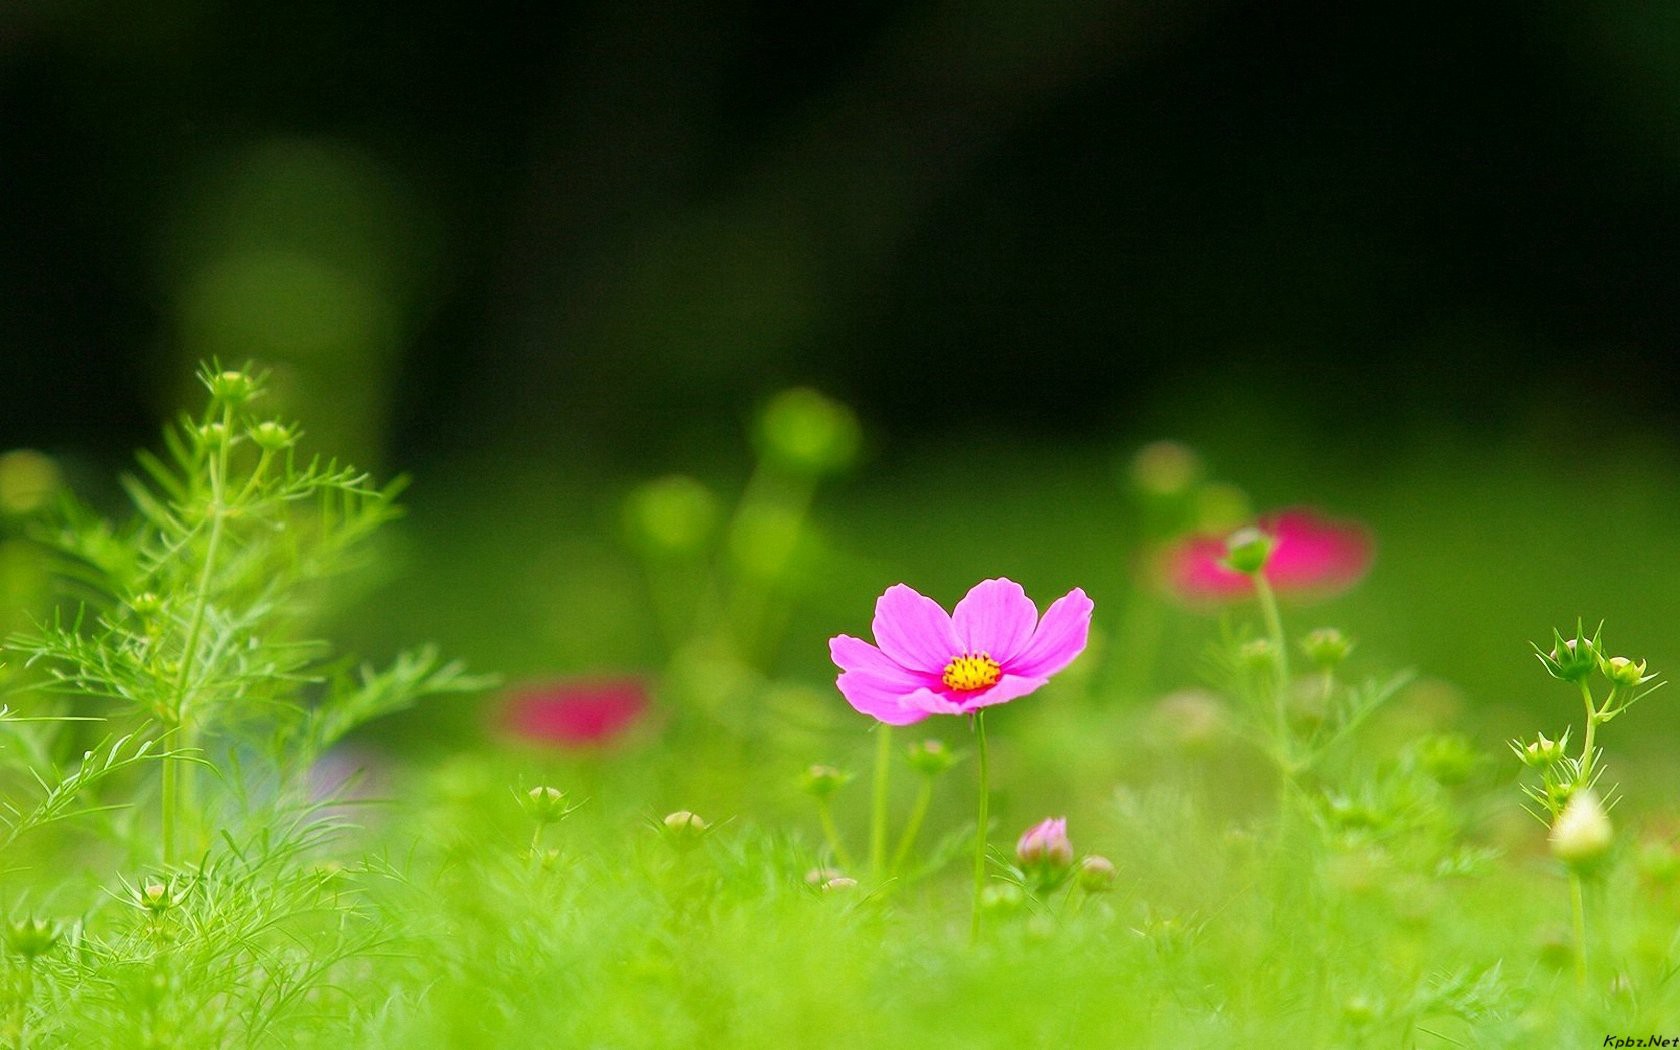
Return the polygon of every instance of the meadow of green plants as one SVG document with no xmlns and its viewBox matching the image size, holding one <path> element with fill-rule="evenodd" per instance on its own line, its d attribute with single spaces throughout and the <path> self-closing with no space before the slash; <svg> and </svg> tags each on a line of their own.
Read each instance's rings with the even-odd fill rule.
<svg viewBox="0 0 1680 1050">
<path fill-rule="evenodd" d="M 1674 492 L 1667 452 L 1630 443 L 1577 467 L 1445 437 L 1361 471 L 1276 429 L 1203 444 L 1055 450 L 1003 445 L 903 456 L 881 449 L 845 406 L 805 389 L 762 404 L 714 472 L 631 481 L 508 464 L 395 482 L 339 462 L 277 411 L 260 365 L 210 365 L 193 402 L 120 481 L 84 476 L 26 450 L 0 457 L 0 826 L 0 1034 L 13 1047 L 973 1047 L 1545 1047 L 1651 1045 L 1680 1034 L 1680 854 L 1664 675 L 1673 665 Z"/>
</svg>

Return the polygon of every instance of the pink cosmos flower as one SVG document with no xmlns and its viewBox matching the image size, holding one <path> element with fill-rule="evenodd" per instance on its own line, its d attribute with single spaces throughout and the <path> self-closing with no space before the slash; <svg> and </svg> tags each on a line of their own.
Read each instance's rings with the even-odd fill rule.
<svg viewBox="0 0 1680 1050">
<path fill-rule="evenodd" d="M 514 690 L 506 699 L 501 710 L 501 724 L 510 735 L 529 742 L 573 749 L 605 746 L 620 738 L 648 713 L 650 705 L 647 687 L 641 678 L 627 677 L 610 679 L 561 681 L 531 685 Z"/>
<path fill-rule="evenodd" d="M 890 588 L 878 599 L 872 629 L 876 645 L 844 634 L 830 639 L 831 658 L 841 671 L 836 686 L 855 709 L 888 725 L 908 725 L 933 714 L 964 714 L 1026 696 L 1040 688 L 1081 653 L 1086 645 L 1093 604 L 1082 589 L 1075 589 L 1053 603 L 1040 620 L 1036 607 L 1016 582 L 1001 578 L 982 581 L 969 591 L 949 616 L 937 603 L 901 583 Z"/>
<path fill-rule="evenodd" d="M 1258 526 L 1277 541 L 1263 572 L 1269 584 L 1280 593 L 1304 593 L 1323 597 L 1345 591 L 1365 575 L 1372 561 L 1374 545 L 1363 525 L 1326 519 L 1306 508 L 1291 508 L 1262 518 Z M 1166 550 L 1163 565 L 1166 584 L 1174 595 L 1193 604 L 1245 599 L 1253 594 L 1253 583 L 1249 576 L 1225 567 L 1226 543 L 1224 536 L 1194 536 L 1178 542 Z"/>
</svg>

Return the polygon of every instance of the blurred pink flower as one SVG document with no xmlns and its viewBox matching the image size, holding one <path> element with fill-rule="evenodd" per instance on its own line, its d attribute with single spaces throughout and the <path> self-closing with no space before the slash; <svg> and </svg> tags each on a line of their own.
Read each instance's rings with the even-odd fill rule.
<svg viewBox="0 0 1680 1050">
<path fill-rule="evenodd" d="M 522 741 L 571 749 L 601 747 L 614 743 L 646 716 L 651 706 L 647 684 L 637 676 L 620 678 L 564 680 L 523 686 L 510 692 L 501 709 L 501 723 L 506 732 Z"/>
<path fill-rule="evenodd" d="M 1085 649 L 1093 604 L 1078 587 L 1052 604 L 1040 621 L 1036 607 L 1016 582 L 1001 578 L 983 581 L 972 588 L 949 615 L 935 602 L 902 583 L 889 588 L 877 601 L 872 630 L 876 645 L 844 634 L 830 639 L 831 659 L 844 672 L 837 677 L 838 689 L 855 709 L 890 725 L 909 725 L 933 714 L 965 714 L 1032 694 Z"/>
<path fill-rule="evenodd" d="M 1365 527 L 1356 523 L 1329 520 L 1304 507 L 1281 510 L 1260 520 L 1259 528 L 1277 541 L 1263 572 L 1268 582 L 1281 594 L 1305 594 L 1323 597 L 1342 592 L 1360 580 L 1369 569 L 1375 547 Z M 1170 592 L 1183 601 L 1198 603 L 1245 599 L 1254 593 L 1251 577 L 1225 567 L 1226 539 L 1222 536 L 1193 536 L 1177 542 L 1165 551 L 1163 563 L 1165 582 Z"/>
</svg>

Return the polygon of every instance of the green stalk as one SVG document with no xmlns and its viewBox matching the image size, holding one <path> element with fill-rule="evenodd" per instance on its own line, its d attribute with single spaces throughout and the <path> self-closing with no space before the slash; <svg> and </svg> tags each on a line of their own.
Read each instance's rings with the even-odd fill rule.
<svg viewBox="0 0 1680 1050">
<path fill-rule="evenodd" d="M 1276 745 L 1282 774 L 1286 779 L 1293 776 L 1293 749 L 1290 744 L 1286 708 L 1290 676 L 1285 636 L 1275 595 L 1262 571 L 1253 574 L 1258 603 L 1266 626 L 1268 637 L 1274 651 L 1276 672 L 1273 688 L 1273 699 L 1275 718 Z"/>
<path fill-rule="evenodd" d="M 924 775 L 909 817 L 895 850 L 889 872 L 896 876 L 902 868 L 915 841 L 930 806 L 933 792 L 933 777 Z"/>
<path fill-rule="evenodd" d="M 844 871 L 854 868 L 849 853 L 845 848 L 837 827 L 834 823 L 827 799 L 819 798 L 817 802 L 820 822 L 827 842 L 836 861 Z"/>
<path fill-rule="evenodd" d="M 1575 941 L 1575 968 L 1578 987 L 1583 993 L 1588 989 L 1587 946 L 1583 885 L 1581 877 L 1571 870 L 1570 876 L 1573 932 Z"/>
<path fill-rule="evenodd" d="M 876 725 L 877 741 L 873 785 L 873 796 L 869 864 L 872 881 L 879 883 L 884 873 L 888 815 L 890 766 L 892 758 L 892 728 L 884 722 Z"/>
<path fill-rule="evenodd" d="M 980 935 L 981 923 L 982 896 L 985 884 L 987 833 L 989 821 L 989 771 L 987 746 L 984 723 L 984 709 L 975 711 L 974 724 L 978 745 L 979 773 L 979 795 L 974 867 L 974 894 L 971 924 L 971 940 L 977 941 Z"/>
<path fill-rule="evenodd" d="M 1586 724 L 1581 755 L 1579 776 L 1576 788 L 1583 788 L 1591 784 L 1592 777 L 1592 768 L 1594 761 L 1594 740 L 1599 718 L 1599 712 L 1595 705 L 1590 687 L 1584 678 L 1578 683 L 1586 708 Z"/>
</svg>

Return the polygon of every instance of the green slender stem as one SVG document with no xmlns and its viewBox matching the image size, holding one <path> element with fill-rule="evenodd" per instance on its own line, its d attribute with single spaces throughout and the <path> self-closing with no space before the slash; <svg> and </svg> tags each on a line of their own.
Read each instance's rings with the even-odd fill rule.
<svg viewBox="0 0 1680 1050">
<path fill-rule="evenodd" d="M 825 838 L 836 861 L 843 869 L 852 869 L 853 865 L 851 857 L 845 848 L 837 827 L 834 823 L 827 799 L 818 799 L 819 818 Z"/>
<path fill-rule="evenodd" d="M 534 829 L 529 848 L 533 861 L 537 860 L 540 854 L 540 843 L 543 826 L 541 823 L 537 823 Z"/>
<path fill-rule="evenodd" d="M 24 957 L 22 964 L 22 968 L 16 1018 L 16 1047 L 21 1050 L 27 1047 L 29 1042 L 27 1028 L 29 1003 L 33 997 L 34 979 L 34 961 L 32 957 Z"/>
<path fill-rule="evenodd" d="M 1591 690 L 1586 680 L 1582 679 L 1578 684 L 1586 707 L 1586 725 L 1580 762 L 1580 772 L 1576 787 L 1584 788 L 1590 785 L 1595 757 L 1594 748 L 1594 740 L 1599 718 L 1599 712 L 1595 705 Z"/>
<path fill-rule="evenodd" d="M 1572 920 L 1575 943 L 1575 966 L 1577 983 L 1581 991 L 1586 992 L 1588 985 L 1587 946 L 1583 884 L 1581 877 L 1572 871 L 1570 875 L 1571 892 Z"/>
<path fill-rule="evenodd" d="M 1287 720 L 1287 701 L 1290 677 L 1286 640 L 1275 594 L 1261 571 L 1253 574 L 1257 598 L 1274 654 L 1276 672 L 1273 684 L 1273 701 L 1275 718 L 1276 746 L 1282 775 L 1287 779 L 1293 775 L 1293 754 Z"/>
<path fill-rule="evenodd" d="M 229 405 L 223 408 L 221 440 L 209 465 L 211 487 L 209 511 L 210 530 L 174 688 L 173 717 L 180 733 L 179 746 L 183 751 L 196 745 L 196 738 L 188 712 L 189 690 L 208 604 L 210 587 L 226 519 L 225 490 L 233 409 Z M 161 790 L 163 855 L 166 865 L 175 862 L 180 811 L 191 808 L 191 770 L 179 770 L 174 759 L 165 762 Z"/>
<path fill-rule="evenodd" d="M 892 754 L 892 738 L 891 727 L 883 722 L 876 726 L 877 742 L 873 783 L 873 795 L 869 863 L 871 878 L 878 883 L 884 874 L 889 806 L 889 783 Z"/>
<path fill-rule="evenodd" d="M 909 817 L 894 853 L 889 871 L 893 875 L 897 875 L 901 870 L 915 841 L 930 806 L 933 793 L 933 777 L 924 775 Z"/>
<path fill-rule="evenodd" d="M 974 867 L 974 895 L 971 925 L 971 940 L 978 940 L 981 928 L 981 907 L 986 874 L 986 853 L 989 818 L 989 771 L 987 745 L 984 722 L 984 709 L 975 712 L 974 725 L 977 738 L 979 773 L 979 795 Z"/>
</svg>

